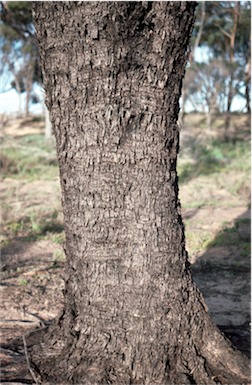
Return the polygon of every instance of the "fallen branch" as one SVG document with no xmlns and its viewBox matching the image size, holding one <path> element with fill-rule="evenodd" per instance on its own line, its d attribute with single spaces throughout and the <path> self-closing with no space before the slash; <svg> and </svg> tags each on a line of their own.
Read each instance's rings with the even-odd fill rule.
<svg viewBox="0 0 252 385">
<path fill-rule="evenodd" d="M 31 367 L 28 355 L 27 345 L 26 342 L 25 335 L 23 335 L 23 342 L 25 355 L 28 369 L 33 379 L 36 384 L 36 385 L 40 385 L 34 372 Z"/>
</svg>

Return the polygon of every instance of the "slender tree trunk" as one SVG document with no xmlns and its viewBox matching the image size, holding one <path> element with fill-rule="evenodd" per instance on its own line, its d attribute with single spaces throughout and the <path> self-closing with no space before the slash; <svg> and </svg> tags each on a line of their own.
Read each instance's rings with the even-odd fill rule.
<svg viewBox="0 0 252 385">
<path fill-rule="evenodd" d="M 209 135 L 212 131 L 212 126 L 213 116 L 213 112 L 211 106 L 209 106 L 209 109 L 207 113 L 207 129 Z"/>
<path fill-rule="evenodd" d="M 22 113 L 21 102 L 21 89 L 18 81 L 16 82 L 15 80 L 15 84 L 18 95 L 18 114 L 20 117 Z"/>
<path fill-rule="evenodd" d="M 28 117 L 29 116 L 29 112 L 30 96 L 30 91 L 26 91 L 25 102 L 25 117 Z"/>
<path fill-rule="evenodd" d="M 251 112 L 250 101 L 250 87 L 247 81 L 246 86 L 245 92 L 246 96 L 246 109 L 248 114 L 252 113 Z"/>
<path fill-rule="evenodd" d="M 251 100 L 250 96 L 251 82 L 251 35 L 250 33 L 249 44 L 249 50 L 246 68 L 245 81 L 245 89 L 246 105 L 247 113 L 250 114 L 251 112 Z"/>
<path fill-rule="evenodd" d="M 201 13 L 200 24 L 194 44 L 191 52 L 189 55 L 189 59 L 190 65 L 195 59 L 195 53 L 200 43 L 201 38 L 205 21 L 206 14 L 205 9 L 205 1 L 201 1 L 200 5 L 201 9 Z M 179 122 L 181 127 L 183 127 L 185 110 L 185 104 L 189 97 L 188 86 L 189 85 L 184 82 L 182 90 L 181 99 L 181 106 L 179 114 Z"/>
<path fill-rule="evenodd" d="M 25 115 L 26 117 L 29 116 L 29 112 L 31 97 L 32 88 L 33 84 L 32 82 L 32 78 L 27 78 L 25 82 L 25 90 L 26 94 L 25 101 Z"/>
<path fill-rule="evenodd" d="M 227 105 L 225 117 L 225 129 L 224 136 L 227 141 L 228 137 L 228 134 L 230 129 L 231 121 L 231 107 L 233 99 L 233 83 L 234 79 L 233 77 L 233 73 L 231 73 L 229 80 L 228 86 Z M 232 72 L 232 69 L 231 70 Z"/>
<path fill-rule="evenodd" d="M 34 10 L 48 106 L 56 138 L 59 163 L 65 224 L 67 265 L 66 270 L 65 309 L 55 325 L 36 334 L 40 342 L 31 348 L 30 362 L 44 382 L 65 384 L 183 384 L 245 383 L 249 376 L 248 363 L 241 353 L 235 351 L 211 321 L 201 295 L 192 281 L 185 249 L 184 231 L 180 213 L 176 167 L 179 133 L 177 122 L 182 79 L 185 69 L 187 48 L 194 17 L 195 2 L 36 2 Z"/>
<path fill-rule="evenodd" d="M 234 79 L 234 69 L 235 59 L 234 55 L 235 51 L 235 42 L 237 31 L 239 16 L 239 12 L 240 6 L 239 1 L 235 1 L 235 6 L 233 9 L 233 28 L 230 35 L 230 39 L 229 56 L 231 67 L 231 71 L 228 88 L 227 105 L 225 124 L 225 133 L 224 133 L 226 140 L 228 137 L 228 132 L 230 128 L 231 120 L 231 107 L 234 95 L 234 85 L 233 87 Z"/>
<path fill-rule="evenodd" d="M 21 92 L 17 91 L 18 93 L 18 115 L 21 116 L 22 114 L 21 99 Z"/>
<path fill-rule="evenodd" d="M 21 102 L 21 88 L 20 83 L 18 77 L 14 71 L 11 71 L 12 74 L 14 78 L 15 86 L 16 90 L 18 94 L 18 114 L 20 117 L 22 113 Z"/>
<path fill-rule="evenodd" d="M 33 80 L 35 67 L 35 63 L 33 59 L 30 57 L 29 56 L 29 61 L 26 65 L 24 72 L 24 82 L 26 95 L 25 102 L 25 116 L 28 116 L 29 114 L 29 110 L 33 85 Z"/>
<path fill-rule="evenodd" d="M 195 54 L 198 47 L 200 43 L 203 31 L 204 24 L 205 22 L 206 14 L 205 5 L 205 1 L 203 1 L 200 3 L 201 11 L 200 24 L 195 41 L 193 46 L 193 50 L 190 56 L 192 62 L 195 58 Z"/>
</svg>

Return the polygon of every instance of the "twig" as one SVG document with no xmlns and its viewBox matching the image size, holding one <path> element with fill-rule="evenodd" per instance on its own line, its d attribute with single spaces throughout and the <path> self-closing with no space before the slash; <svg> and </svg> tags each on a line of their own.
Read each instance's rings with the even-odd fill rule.
<svg viewBox="0 0 252 385">
<path fill-rule="evenodd" d="M 40 327 L 44 328 L 48 326 L 49 323 L 50 325 L 50 322 L 44 320 L 44 319 L 37 315 L 28 311 L 25 311 L 26 314 L 30 315 L 39 320 Z"/>
<path fill-rule="evenodd" d="M 35 374 L 30 365 L 30 361 L 29 360 L 27 346 L 25 336 L 23 333 L 23 342 L 25 355 L 28 369 L 33 379 L 36 384 L 37 385 L 39 385 L 39 383 L 35 375 Z"/>
</svg>

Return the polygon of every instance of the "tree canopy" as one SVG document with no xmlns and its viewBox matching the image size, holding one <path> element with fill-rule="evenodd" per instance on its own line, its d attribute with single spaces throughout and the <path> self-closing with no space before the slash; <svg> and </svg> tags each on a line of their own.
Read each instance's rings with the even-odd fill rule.
<svg viewBox="0 0 252 385">
<path fill-rule="evenodd" d="M 246 111 L 250 112 L 250 47 L 251 43 L 250 32 L 251 3 L 247 1 L 242 2 L 236 1 L 212 1 L 210 2 L 201 2 L 198 7 L 196 21 L 193 36 L 194 41 L 197 41 L 197 47 L 204 51 L 206 58 L 203 66 L 195 56 L 195 51 L 190 67 L 187 72 L 187 78 L 185 81 L 185 89 L 186 97 L 192 101 L 195 108 L 205 109 L 209 113 L 213 106 L 217 112 L 226 113 L 230 113 L 231 109 L 238 110 L 234 104 L 235 96 L 246 99 Z M 205 84 L 209 76 L 214 80 L 212 85 L 209 89 L 212 97 L 205 98 L 206 91 Z M 199 78 L 190 75 L 190 72 L 194 73 L 195 71 L 199 74 Z M 218 72 L 218 79 L 215 78 Z M 221 82 L 222 87 L 218 86 Z M 216 94 L 213 100 L 213 94 Z M 197 103 L 200 99 L 201 103 Z"/>
</svg>

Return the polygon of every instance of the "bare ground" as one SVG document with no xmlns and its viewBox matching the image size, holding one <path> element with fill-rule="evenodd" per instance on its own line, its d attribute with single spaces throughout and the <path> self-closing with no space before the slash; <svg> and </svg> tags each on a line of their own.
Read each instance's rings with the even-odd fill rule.
<svg viewBox="0 0 252 385">
<path fill-rule="evenodd" d="M 231 193 L 225 188 L 225 175 L 215 179 L 204 176 L 188 182 L 179 189 L 183 210 L 183 217 L 186 224 L 187 244 L 194 278 L 203 293 L 211 314 L 221 329 L 232 341 L 235 346 L 250 356 L 250 253 L 241 249 L 243 241 L 250 239 L 250 211 L 248 207 L 248 192 L 244 191 L 238 196 Z M 29 360 L 26 354 L 26 334 L 37 328 L 43 328 L 60 314 L 63 305 L 64 265 L 62 245 L 45 238 L 31 241 L 24 237 L 14 238 L 3 247 L 1 261 L 2 266 L 1 293 L 1 348 L 0 352 L 1 366 L 1 382 L 11 384 L 29 384 L 36 383 L 36 379 L 29 367 Z M 35 214 L 41 211 L 51 210 L 60 207 L 59 179 L 51 181 L 36 181 L 30 182 L 9 178 L 1 184 L 0 198 L 7 209 L 2 209 L 3 223 L 10 209 L 20 216 L 32 209 Z M 191 203 L 200 201 L 195 207 L 190 207 Z M 232 242 L 232 236 L 237 237 L 237 242 Z M 225 225 L 230 231 L 223 232 Z M 204 246 L 204 236 L 208 241 Z M 7 241 L 3 235 L 3 242 Z M 237 177 L 234 172 L 233 179 Z"/>
</svg>

